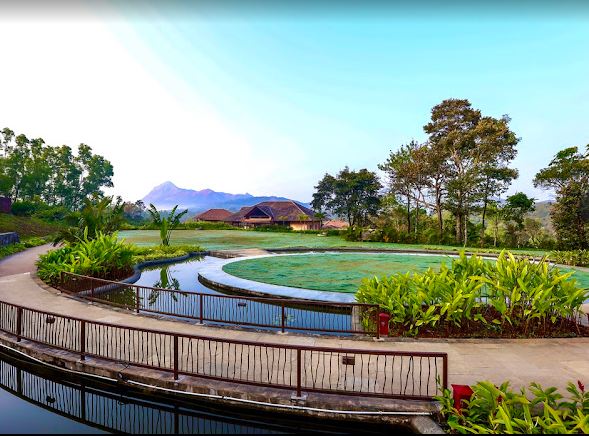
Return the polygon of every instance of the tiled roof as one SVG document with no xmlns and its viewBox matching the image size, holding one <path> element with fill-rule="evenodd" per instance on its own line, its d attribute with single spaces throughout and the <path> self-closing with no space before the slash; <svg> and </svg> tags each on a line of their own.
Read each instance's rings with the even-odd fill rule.
<svg viewBox="0 0 589 436">
<path fill-rule="evenodd" d="M 272 221 L 287 221 L 285 222 L 301 221 L 301 215 L 305 215 L 308 217 L 306 221 L 319 221 L 314 216 L 314 212 L 310 209 L 293 201 L 268 201 L 259 203 L 253 206 L 243 208 L 238 212 L 226 218 L 225 221 L 232 222 L 238 222 L 245 219 L 250 212 L 257 208 L 272 219 Z"/>
<path fill-rule="evenodd" d="M 207 211 L 195 216 L 194 219 L 196 221 L 223 221 L 233 213 L 225 209 L 211 209 Z"/>
<path fill-rule="evenodd" d="M 333 220 L 329 220 L 324 222 L 322 228 L 327 229 L 344 229 L 349 227 L 349 226 L 348 222 L 340 220 L 335 219 Z"/>
</svg>

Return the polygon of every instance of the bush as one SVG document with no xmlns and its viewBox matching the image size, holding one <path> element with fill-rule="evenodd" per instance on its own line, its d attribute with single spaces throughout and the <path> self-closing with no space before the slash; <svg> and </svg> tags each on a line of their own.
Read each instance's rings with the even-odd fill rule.
<svg viewBox="0 0 589 436">
<path fill-rule="evenodd" d="M 377 304 L 391 315 L 391 325 L 394 333 L 405 335 L 416 335 L 422 333 L 440 335 L 531 336 L 546 336 L 579 333 L 581 328 L 576 324 L 582 303 L 589 298 L 589 290 L 577 288 L 575 280 L 570 279 L 573 272 L 564 274 L 544 260 L 535 263 L 526 258 L 517 259 L 510 253 L 502 252 L 494 263 L 475 255 L 468 257 L 463 253 L 448 266 L 442 263 L 439 272 L 430 269 L 423 273 L 399 273 L 390 277 L 364 279 L 356 296 L 359 303 Z"/>
<path fill-rule="evenodd" d="M 173 245 L 175 246 L 138 247 L 134 247 L 133 264 L 136 264 L 148 261 L 159 260 L 181 257 L 190 254 L 201 252 L 204 250 L 200 246 L 194 245 Z"/>
<path fill-rule="evenodd" d="M 589 266 L 589 250 L 575 250 L 571 251 L 554 251 L 549 254 L 549 259 L 556 263 L 573 266 Z"/>
<path fill-rule="evenodd" d="M 40 203 L 32 201 L 15 201 L 12 205 L 11 210 L 14 215 L 19 216 L 26 216 L 30 217 L 43 206 Z"/>
<path fill-rule="evenodd" d="M 477 383 L 472 388 L 474 393 L 469 401 L 465 401 L 466 406 L 458 411 L 453 401 L 451 392 L 447 389 L 443 391 L 443 395 L 436 398 L 441 404 L 441 414 L 449 430 L 459 433 L 490 434 L 511 434 L 515 433 L 532 434 L 558 434 L 581 433 L 585 434 L 589 432 L 589 393 L 585 391 L 584 385 L 579 381 L 575 384 L 569 383 L 567 389 L 571 397 L 566 401 L 555 387 L 544 389 L 538 383 L 532 383 L 529 388 L 532 394 L 531 399 L 523 388 L 520 392 L 514 392 L 506 381 L 499 388 L 487 381 Z"/>
<path fill-rule="evenodd" d="M 118 279 L 129 275 L 132 270 L 134 252 L 132 247 L 119 239 L 116 233 L 109 235 L 98 233 L 94 239 L 86 238 L 77 243 L 71 243 L 63 247 L 41 255 L 37 263 L 38 270 L 37 274 L 44 281 L 51 284 L 57 284 L 62 272 L 67 272 L 107 279 Z"/>
<path fill-rule="evenodd" d="M 186 229 L 209 230 L 234 230 L 238 228 L 236 227 L 224 222 L 217 222 L 195 221 L 186 221 L 180 224 L 176 229 L 182 229 L 182 228 Z"/>
</svg>

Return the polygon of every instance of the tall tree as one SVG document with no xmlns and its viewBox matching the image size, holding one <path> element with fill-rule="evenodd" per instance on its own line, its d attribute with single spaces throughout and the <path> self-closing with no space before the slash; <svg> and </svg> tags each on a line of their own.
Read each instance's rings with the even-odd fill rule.
<svg viewBox="0 0 589 436">
<path fill-rule="evenodd" d="M 509 119 L 506 115 L 500 119 L 482 116 L 480 110 L 474 109 L 467 99 L 448 99 L 435 106 L 432 110 L 430 122 L 424 126 L 424 131 L 430 135 L 428 141 L 432 150 L 445 161 L 446 176 L 446 208 L 452 212 L 456 221 L 456 241 L 466 244 L 468 239 L 467 228 L 467 221 L 470 214 L 483 198 L 482 194 L 478 187 L 484 178 L 483 169 L 488 166 L 502 167 L 515 156 L 515 149 L 518 139 L 509 128 Z"/>
<path fill-rule="evenodd" d="M 551 219 L 556 233 L 558 246 L 562 249 L 584 249 L 589 248 L 589 243 L 586 226 L 589 219 L 587 212 L 587 199 L 589 195 L 589 144 L 584 153 L 580 152 L 578 147 L 570 147 L 558 152 L 547 167 L 537 173 L 534 180 L 534 185 L 546 189 L 553 189 L 556 194 L 556 202 L 551 211 Z"/>
<path fill-rule="evenodd" d="M 375 173 L 364 169 L 357 171 L 351 171 L 347 166 L 336 175 L 336 177 L 326 174 L 319 182 L 313 197 L 312 205 L 315 210 L 328 210 L 341 217 L 345 217 L 351 227 L 365 225 L 369 216 L 374 215 L 378 212 L 380 204 L 380 197 L 379 192 L 382 186 Z"/>
</svg>

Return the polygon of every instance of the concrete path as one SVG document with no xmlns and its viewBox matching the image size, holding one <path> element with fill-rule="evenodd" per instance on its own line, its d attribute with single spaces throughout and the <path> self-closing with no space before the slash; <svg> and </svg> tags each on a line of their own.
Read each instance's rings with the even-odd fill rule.
<svg viewBox="0 0 589 436">
<path fill-rule="evenodd" d="M 497 384 L 509 379 L 516 388 L 535 381 L 547 386 L 565 387 L 567 382 L 580 380 L 587 384 L 589 380 L 589 338 L 554 339 L 498 340 L 389 340 L 383 342 L 375 342 L 371 340 L 349 340 L 340 338 L 296 335 L 281 335 L 273 333 L 200 326 L 178 321 L 163 320 L 88 304 L 42 288 L 33 278 L 29 272 L 0 277 L 0 300 L 33 308 L 116 325 L 132 326 L 169 332 L 279 344 L 294 344 L 341 348 L 380 350 L 447 352 L 449 357 L 449 382 L 471 384 L 481 380 L 489 380 Z M 43 248 L 10 258 L 2 264 L 3 271 L 18 271 L 31 266 L 31 259 Z"/>
<path fill-rule="evenodd" d="M 47 244 L 35 247 L 12 255 L 0 260 L 0 277 L 28 272 L 36 270 L 35 263 L 39 255 L 45 253 L 54 247 L 50 244 Z"/>
</svg>

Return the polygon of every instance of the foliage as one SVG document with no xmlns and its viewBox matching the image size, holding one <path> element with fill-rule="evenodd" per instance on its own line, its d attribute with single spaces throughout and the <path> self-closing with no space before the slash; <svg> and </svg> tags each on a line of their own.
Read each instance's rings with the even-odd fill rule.
<svg viewBox="0 0 589 436">
<path fill-rule="evenodd" d="M 18 243 L 10 244 L 0 247 L 0 258 L 3 258 L 30 248 L 45 244 L 48 242 L 47 239 L 38 237 L 33 237 L 25 239 Z"/>
<path fill-rule="evenodd" d="M 55 147 L 47 146 L 42 138 L 30 139 L 23 135 L 16 135 L 11 129 L 5 128 L 0 131 L 0 194 L 8 196 L 14 201 L 33 201 L 42 200 L 50 206 L 62 206 L 70 210 L 77 210 L 82 204 L 84 199 L 95 195 L 102 196 L 101 188 L 112 187 L 113 168 L 110 162 L 99 155 L 94 154 L 88 145 L 80 144 L 76 154 L 66 145 Z"/>
<path fill-rule="evenodd" d="M 84 199 L 84 206 L 80 212 L 75 212 L 68 215 L 67 219 L 75 223 L 75 226 L 69 227 L 59 232 L 54 241 L 54 245 L 64 241 L 72 243 L 73 242 L 92 239 L 104 234 L 109 235 L 119 230 L 123 220 L 123 206 L 122 201 L 119 197 L 115 202 L 111 196 L 93 200 L 88 199 Z"/>
<path fill-rule="evenodd" d="M 133 264 L 139 264 L 148 261 L 169 259 L 178 257 L 182 257 L 191 254 L 202 252 L 203 250 L 199 245 L 191 245 L 185 244 L 187 245 L 162 246 L 162 245 L 154 247 L 133 247 Z"/>
<path fill-rule="evenodd" d="M 588 267 L 589 265 L 589 250 L 574 250 L 572 251 L 554 251 L 549 254 L 549 259 L 557 263 L 566 265 Z"/>
<path fill-rule="evenodd" d="M 376 304 L 391 314 L 392 330 L 407 335 L 416 335 L 425 331 L 441 334 L 456 330 L 486 332 L 490 335 L 525 336 L 558 334 L 558 330 L 568 323 L 575 324 L 582 304 L 589 298 L 589 290 L 577 288 L 575 280 L 570 279 L 573 272 L 563 274 L 557 268 L 551 267 L 546 258 L 539 262 L 534 262 L 527 258 L 515 258 L 510 252 L 502 252 L 494 263 L 476 255 L 468 257 L 463 253 L 448 266 L 443 264 L 438 272 L 432 269 L 422 273 L 401 273 L 388 277 L 364 279 L 356 296 L 358 302 Z"/>
<path fill-rule="evenodd" d="M 436 398 L 441 404 L 441 414 L 450 430 L 457 433 L 494 434 L 518 433 L 531 434 L 564 434 L 589 432 L 589 392 L 585 392 L 585 386 L 579 381 L 575 384 L 569 382 L 567 388 L 569 395 L 568 400 L 554 387 L 545 389 L 536 382 L 529 385 L 530 396 L 523 387 L 518 393 L 510 388 L 509 382 L 505 382 L 498 387 L 488 381 L 483 381 L 472 386 L 473 394 L 470 400 L 465 400 L 460 412 L 456 408 L 450 390 L 445 389 L 442 395 Z"/>
<path fill-rule="evenodd" d="M 370 217 L 378 212 L 380 205 L 379 191 L 382 187 L 376 173 L 363 169 L 356 171 L 351 171 L 347 166 L 336 175 L 336 177 L 326 174 L 316 187 L 316 191 L 313 195 L 312 207 L 319 212 L 326 210 L 330 211 L 337 216 L 345 217 L 351 227 L 365 225 Z"/>
<path fill-rule="evenodd" d="M 557 200 L 551 212 L 551 218 L 556 234 L 559 249 L 566 250 L 585 249 L 589 248 L 589 241 L 587 227 L 589 220 L 589 144 L 585 153 L 581 153 L 577 147 L 572 147 L 559 151 L 547 167 L 537 173 L 534 180 L 534 185 L 546 189 L 555 189 Z"/>
<path fill-rule="evenodd" d="M 179 213 L 175 213 L 179 205 L 174 206 L 168 216 L 164 217 L 152 203 L 147 211 L 151 215 L 152 224 L 159 229 L 160 233 L 161 244 L 164 246 L 168 246 L 170 242 L 171 232 L 180 224 L 180 220 L 188 211 L 187 209 Z"/>
<path fill-rule="evenodd" d="M 21 217 L 8 214 L 4 214 L 0 213 L 0 232 L 17 232 L 21 240 L 30 237 L 43 237 L 57 233 L 61 227 L 54 223 L 48 223 L 35 217 Z"/>
<path fill-rule="evenodd" d="M 108 235 L 99 232 L 94 238 L 85 237 L 75 242 L 41 255 L 37 263 L 39 277 L 46 282 L 53 284 L 57 283 L 62 272 L 67 272 L 107 279 L 119 278 L 130 273 L 133 262 L 134 249 L 123 241 L 119 241 L 116 233 Z"/>
</svg>

